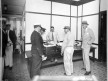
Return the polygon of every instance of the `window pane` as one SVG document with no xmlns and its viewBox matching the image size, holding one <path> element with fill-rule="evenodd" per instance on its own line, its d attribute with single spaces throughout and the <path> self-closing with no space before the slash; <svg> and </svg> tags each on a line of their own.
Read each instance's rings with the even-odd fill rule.
<svg viewBox="0 0 108 81">
<path fill-rule="evenodd" d="M 50 1 L 40 0 L 26 0 L 26 11 L 38 12 L 49 13 L 51 12 L 51 2 Z"/>
<path fill-rule="evenodd" d="M 71 5 L 71 16 L 77 16 L 77 6 L 75 6 Z"/>
<path fill-rule="evenodd" d="M 52 26 L 56 27 L 55 28 L 55 31 L 60 34 L 58 34 L 59 36 L 61 41 L 63 41 L 64 32 L 64 28 L 63 30 L 64 26 L 70 26 L 70 17 L 56 16 L 52 16 Z"/>
<path fill-rule="evenodd" d="M 79 6 L 78 7 L 78 16 L 82 16 L 82 5 L 81 5 Z"/>
<path fill-rule="evenodd" d="M 81 40 L 81 18 L 78 18 L 78 40 Z"/>
<path fill-rule="evenodd" d="M 83 5 L 83 15 L 88 15 L 92 14 L 99 13 L 99 0 L 94 0 L 96 1 L 93 1 Z"/>
<path fill-rule="evenodd" d="M 46 28 L 46 32 L 49 31 L 50 25 L 50 15 L 34 14 L 28 13 L 26 13 L 26 32 L 25 41 L 26 43 L 30 43 L 30 39 L 31 33 L 32 33 L 34 29 L 34 25 L 39 24 L 44 28 Z"/>
<path fill-rule="evenodd" d="M 66 15 L 70 15 L 70 5 L 64 4 L 53 2 L 52 3 L 52 13 L 55 14 Z"/>
<path fill-rule="evenodd" d="M 76 38 L 76 24 L 77 18 L 72 18 L 71 16 L 71 30 L 74 34 L 75 36 L 75 40 Z"/>
</svg>

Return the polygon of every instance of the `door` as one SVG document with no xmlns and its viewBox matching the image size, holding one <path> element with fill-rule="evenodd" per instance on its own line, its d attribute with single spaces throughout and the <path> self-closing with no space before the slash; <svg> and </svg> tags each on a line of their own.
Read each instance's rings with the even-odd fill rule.
<svg viewBox="0 0 108 81">
<path fill-rule="evenodd" d="M 107 11 L 102 11 L 104 12 L 100 12 L 100 19 L 99 17 L 100 21 L 99 34 L 99 60 L 101 61 L 105 61 L 106 63 L 107 57 Z"/>
</svg>

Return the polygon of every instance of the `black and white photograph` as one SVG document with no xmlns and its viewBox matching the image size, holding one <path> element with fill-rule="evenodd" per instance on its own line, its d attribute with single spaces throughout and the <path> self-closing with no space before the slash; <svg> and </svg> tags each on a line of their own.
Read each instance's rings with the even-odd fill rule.
<svg viewBox="0 0 108 81">
<path fill-rule="evenodd" d="M 108 47 L 107 49 L 108 43 L 107 35 L 108 31 L 107 24 L 108 23 L 107 18 L 108 20 L 107 11 L 107 0 L 0 0 L 0 81 L 108 81 L 107 78 L 107 71 L 108 73 L 107 66 L 107 62 L 108 56 L 107 58 L 108 51 L 107 53 Z"/>
</svg>

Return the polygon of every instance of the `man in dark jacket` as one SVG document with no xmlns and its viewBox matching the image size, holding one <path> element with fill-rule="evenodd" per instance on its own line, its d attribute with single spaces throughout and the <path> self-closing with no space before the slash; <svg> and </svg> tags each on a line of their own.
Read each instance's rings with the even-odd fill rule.
<svg viewBox="0 0 108 81">
<path fill-rule="evenodd" d="M 8 40 L 7 39 L 7 35 L 5 27 L 6 28 L 5 22 L 4 24 L 2 21 L 2 28 L 1 29 L 2 35 L 1 39 L 2 37 L 2 45 L 1 43 L 2 51 L 2 74 L 1 75 L 3 80 L 7 80 L 5 76 L 4 78 L 4 69 L 5 71 L 4 67 L 5 63 L 4 64 L 5 54 L 6 56 L 5 52 Z"/>
<path fill-rule="evenodd" d="M 31 35 L 31 45 L 32 43 L 31 51 L 32 57 L 29 58 L 31 59 L 30 62 L 31 60 L 30 65 L 30 78 L 32 79 L 34 76 L 39 75 L 40 75 L 40 69 L 42 61 L 43 51 L 43 41 L 41 36 L 39 32 L 40 32 L 41 28 L 41 25 L 34 25 L 34 30 Z"/>
<path fill-rule="evenodd" d="M 11 25 L 10 24 L 6 24 L 6 28 L 7 38 L 8 41 L 7 46 L 5 52 L 6 50 L 6 55 L 5 62 L 6 66 L 9 66 L 10 70 L 12 69 L 13 65 L 13 48 L 16 42 L 16 36 L 14 32 L 15 31 L 10 30 Z"/>
</svg>

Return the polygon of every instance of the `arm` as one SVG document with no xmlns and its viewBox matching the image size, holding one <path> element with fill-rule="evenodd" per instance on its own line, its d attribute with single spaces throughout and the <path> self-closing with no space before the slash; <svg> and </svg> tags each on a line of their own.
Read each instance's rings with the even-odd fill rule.
<svg viewBox="0 0 108 81">
<path fill-rule="evenodd" d="M 90 29 L 89 32 L 91 38 L 89 42 L 88 43 L 88 44 L 92 44 L 95 40 L 95 36 L 93 30 Z"/>
<path fill-rule="evenodd" d="M 43 54 L 44 47 L 43 44 L 43 40 L 40 34 L 38 34 L 38 38 L 37 40 L 35 36 L 35 39 L 36 43 L 38 52 L 40 55 L 41 57 Z"/>
<path fill-rule="evenodd" d="M 65 38 L 64 38 L 61 50 L 61 53 L 62 55 L 66 47 L 67 43 L 67 37 L 65 35 Z"/>
</svg>

